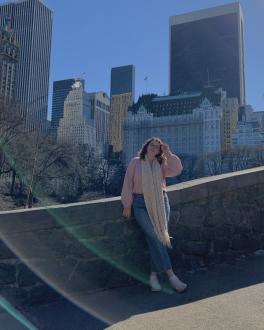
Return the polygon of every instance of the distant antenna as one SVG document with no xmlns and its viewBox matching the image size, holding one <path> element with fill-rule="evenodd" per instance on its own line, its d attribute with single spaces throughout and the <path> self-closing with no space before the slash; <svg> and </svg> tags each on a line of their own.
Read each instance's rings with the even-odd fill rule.
<svg viewBox="0 0 264 330">
<path fill-rule="evenodd" d="M 208 66 L 207 68 L 207 84 L 204 85 L 204 87 L 215 87 L 216 85 L 215 83 L 220 81 L 220 79 L 210 80 L 210 76 Z"/>
<path fill-rule="evenodd" d="M 145 76 L 144 80 L 145 82 L 145 94 L 147 94 L 147 93 L 148 87 L 147 89 L 148 85 L 148 76 Z"/>
<path fill-rule="evenodd" d="M 207 85 L 206 83 L 205 87 L 211 87 L 210 78 L 209 70 L 207 66 L 207 71 L 206 69 L 207 73 Z"/>
</svg>

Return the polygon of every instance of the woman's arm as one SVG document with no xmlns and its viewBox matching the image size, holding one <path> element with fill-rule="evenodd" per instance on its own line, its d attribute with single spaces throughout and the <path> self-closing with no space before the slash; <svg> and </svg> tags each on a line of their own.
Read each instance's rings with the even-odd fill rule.
<svg viewBox="0 0 264 330">
<path fill-rule="evenodd" d="M 183 167 L 180 159 L 177 155 L 173 154 L 169 149 L 169 146 L 165 144 L 163 144 L 162 147 L 163 152 L 166 158 L 165 162 L 162 164 L 163 172 L 164 177 L 171 177 L 179 175 L 182 171 Z"/>
<path fill-rule="evenodd" d="M 131 208 L 132 203 L 133 199 L 133 178 L 135 169 L 136 161 L 135 159 L 132 159 L 129 164 L 127 168 L 123 184 L 121 195 L 121 201 L 123 205 L 124 208 Z"/>
</svg>

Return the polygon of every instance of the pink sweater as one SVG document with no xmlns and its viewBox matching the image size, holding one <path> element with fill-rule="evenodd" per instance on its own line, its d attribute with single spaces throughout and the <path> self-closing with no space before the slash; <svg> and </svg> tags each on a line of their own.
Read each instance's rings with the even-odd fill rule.
<svg viewBox="0 0 264 330">
<path fill-rule="evenodd" d="M 141 161 L 139 157 L 134 157 L 130 162 L 127 168 L 125 176 L 122 190 L 121 195 L 121 201 L 125 209 L 131 207 L 133 200 L 133 193 L 142 194 L 142 184 Z M 167 161 L 163 162 L 161 166 L 162 166 L 163 179 L 162 184 L 162 189 L 166 191 L 166 184 L 165 177 L 171 177 L 179 175 L 183 169 L 181 161 L 176 155 L 171 153 L 171 150 L 165 153 Z"/>
</svg>

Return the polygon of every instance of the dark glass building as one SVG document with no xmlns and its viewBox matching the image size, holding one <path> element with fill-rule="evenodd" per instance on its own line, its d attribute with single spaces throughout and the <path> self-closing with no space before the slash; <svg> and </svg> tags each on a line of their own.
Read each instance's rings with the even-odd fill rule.
<svg viewBox="0 0 264 330">
<path fill-rule="evenodd" d="M 49 87 L 50 65 L 52 30 L 53 13 L 41 0 L 22 0 L 20 1 L 11 1 L 0 4 L 0 28 L 4 27 L 7 16 L 10 18 L 10 28 L 14 30 L 19 48 L 19 58 L 16 71 L 15 96 L 18 101 L 23 105 L 23 111 L 25 122 L 25 130 L 37 129 L 45 132 L 46 128 L 48 108 L 48 93 Z"/>
<path fill-rule="evenodd" d="M 126 66 L 116 67 L 111 69 L 111 96 L 114 95 L 118 95 L 128 93 L 132 93 L 132 98 L 134 101 L 135 85 L 135 69 L 134 65 L 128 65 Z"/>
<path fill-rule="evenodd" d="M 77 81 L 81 81 L 84 87 L 85 83 L 83 79 L 65 79 L 67 80 L 62 80 L 53 82 L 53 91 L 52 104 L 51 125 L 51 131 L 54 136 L 58 135 L 57 134 L 57 127 L 58 129 L 60 119 L 63 118 L 64 110 L 64 102 L 66 99 L 69 93 L 72 89 L 72 85 Z"/>
<path fill-rule="evenodd" d="M 170 95 L 177 95 L 183 92 L 202 90 L 204 86 L 211 84 L 214 88 L 221 87 L 227 91 L 227 97 L 237 97 L 241 105 L 245 103 L 244 53 L 243 18 L 242 10 L 239 2 L 225 5 L 176 16 L 170 17 L 170 87 L 169 85 Z"/>
</svg>

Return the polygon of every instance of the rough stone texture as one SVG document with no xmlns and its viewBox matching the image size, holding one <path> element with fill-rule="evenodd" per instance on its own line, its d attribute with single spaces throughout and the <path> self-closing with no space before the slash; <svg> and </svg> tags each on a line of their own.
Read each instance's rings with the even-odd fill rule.
<svg viewBox="0 0 264 330">
<path fill-rule="evenodd" d="M 16 279 L 16 266 L 11 264 L 1 263 L 0 264 L 0 285 L 5 285 L 14 283 Z"/>
<path fill-rule="evenodd" d="M 10 292 L 22 302 L 32 304 L 58 299 L 58 295 L 47 284 L 66 295 L 76 291 L 91 291 L 133 284 L 137 280 L 147 281 L 149 269 L 149 256 L 145 238 L 133 217 L 129 220 L 123 219 L 120 197 L 94 201 L 26 210 L 0 212 L 0 230 L 2 241 L 0 245 L 0 290 Z M 234 263 L 239 256 L 264 248 L 264 166 L 253 169 L 195 180 L 168 187 L 168 192 L 171 208 L 170 227 L 173 249 L 169 251 L 176 270 L 191 270 L 212 265 L 217 262 Z"/>
</svg>

